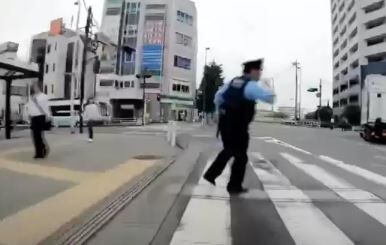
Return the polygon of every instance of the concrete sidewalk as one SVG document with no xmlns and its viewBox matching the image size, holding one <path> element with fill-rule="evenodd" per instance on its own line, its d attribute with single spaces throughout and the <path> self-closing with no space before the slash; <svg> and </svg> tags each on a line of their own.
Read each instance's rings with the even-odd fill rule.
<svg viewBox="0 0 386 245">
<path fill-rule="evenodd" d="M 168 146 L 164 138 L 160 136 L 128 135 L 122 130 L 104 128 L 102 133 L 96 133 L 95 143 L 88 143 L 85 135 L 72 135 L 62 132 L 58 132 L 47 135 L 47 139 L 50 145 L 51 152 L 48 158 L 40 161 L 33 160 L 33 148 L 28 138 L 22 138 L 0 142 L 0 206 L 0 244 L 35 244 L 46 241 L 50 245 L 54 239 L 58 245 L 61 236 L 71 234 L 77 223 L 85 222 L 98 210 L 102 210 L 112 197 L 116 197 L 134 185 L 137 191 L 144 187 L 140 183 L 146 175 L 146 181 L 151 181 L 151 177 L 155 177 L 157 173 L 167 166 L 179 150 Z"/>
</svg>

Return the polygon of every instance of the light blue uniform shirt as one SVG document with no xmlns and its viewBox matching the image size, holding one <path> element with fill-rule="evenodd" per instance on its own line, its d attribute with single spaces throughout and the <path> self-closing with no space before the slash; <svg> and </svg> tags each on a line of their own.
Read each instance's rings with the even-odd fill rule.
<svg viewBox="0 0 386 245">
<path fill-rule="evenodd" d="M 259 100 L 263 102 L 273 104 L 275 97 L 274 93 L 272 91 L 262 87 L 259 82 L 250 80 L 252 81 L 249 81 L 244 90 L 244 98 L 251 101 L 255 101 Z M 219 108 L 222 104 L 224 102 L 223 95 L 230 85 L 228 84 L 224 84 L 217 92 L 215 95 L 214 102 L 216 106 L 216 108 Z"/>
</svg>

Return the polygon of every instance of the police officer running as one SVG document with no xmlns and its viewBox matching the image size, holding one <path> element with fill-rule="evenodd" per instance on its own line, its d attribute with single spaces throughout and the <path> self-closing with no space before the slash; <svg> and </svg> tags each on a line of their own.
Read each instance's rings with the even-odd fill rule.
<svg viewBox="0 0 386 245">
<path fill-rule="evenodd" d="M 214 102 L 219 111 L 219 131 L 223 144 L 223 149 L 218 155 L 213 163 L 204 175 L 204 179 L 216 186 L 216 178 L 221 175 L 229 160 L 233 157 L 234 161 L 231 170 L 231 176 L 228 184 L 227 189 L 230 194 L 241 194 L 249 191 L 242 186 L 243 181 L 248 160 L 247 152 L 249 143 L 249 124 L 253 121 L 255 112 L 255 105 L 257 100 L 273 104 L 275 97 L 273 92 L 267 85 L 265 88 L 260 80 L 263 64 L 263 59 L 256 60 L 244 63 L 244 67 L 243 76 L 234 78 L 229 84 L 226 84 L 216 93 Z"/>
</svg>

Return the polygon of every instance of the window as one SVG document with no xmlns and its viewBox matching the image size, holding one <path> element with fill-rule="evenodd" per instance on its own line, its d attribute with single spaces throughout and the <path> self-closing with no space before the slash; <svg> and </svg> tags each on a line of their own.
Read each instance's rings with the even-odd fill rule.
<svg viewBox="0 0 386 245">
<path fill-rule="evenodd" d="M 166 5 L 162 4 L 148 4 L 147 6 L 146 4 L 146 9 L 151 10 L 161 9 L 165 9 L 166 7 Z"/>
<path fill-rule="evenodd" d="M 383 42 L 384 42 L 384 37 L 379 37 L 381 38 L 376 38 L 369 40 L 367 40 L 367 46 L 371 46 L 379 44 Z"/>
<path fill-rule="evenodd" d="M 131 86 L 131 81 L 125 81 L 125 86 L 126 88 L 130 88 Z"/>
<path fill-rule="evenodd" d="M 45 67 L 46 73 L 50 72 L 49 71 L 49 65 L 47 63 Z"/>
<path fill-rule="evenodd" d="M 175 84 L 173 84 L 172 89 L 173 91 L 177 91 L 177 85 Z"/>
<path fill-rule="evenodd" d="M 101 80 L 100 82 L 100 86 L 103 87 L 109 87 L 113 86 L 114 82 L 113 80 Z"/>
<path fill-rule="evenodd" d="M 385 23 L 386 17 L 382 17 L 377 19 L 376 19 L 367 23 L 366 26 L 367 29 L 372 29 L 382 25 Z"/>
<path fill-rule="evenodd" d="M 174 66 L 177 67 L 188 70 L 192 69 L 191 68 L 191 59 L 181 57 L 176 55 L 175 57 L 174 55 Z"/>
<path fill-rule="evenodd" d="M 124 84 L 121 80 L 120 84 L 120 88 L 123 88 L 124 86 Z"/>
<path fill-rule="evenodd" d="M 119 15 L 120 13 L 121 12 L 119 7 L 113 7 L 111 8 L 107 8 L 106 13 L 106 15 L 110 15 L 108 16 L 115 15 Z"/>
<path fill-rule="evenodd" d="M 119 82 L 117 81 L 115 81 L 115 88 L 119 88 Z"/>
<path fill-rule="evenodd" d="M 51 50 L 51 46 L 52 45 L 48 44 L 47 49 L 47 54 L 49 54 Z"/>
<path fill-rule="evenodd" d="M 181 11 L 177 11 L 177 21 L 178 21 L 185 24 L 190 25 L 192 26 L 193 24 L 193 16 L 190 15 Z"/>
<path fill-rule="evenodd" d="M 57 42 L 55 42 L 55 52 L 57 49 Z"/>
<path fill-rule="evenodd" d="M 54 85 L 51 85 L 51 94 L 54 94 Z"/>
<path fill-rule="evenodd" d="M 44 93 L 47 94 L 47 85 L 45 85 L 44 88 Z"/>
<path fill-rule="evenodd" d="M 56 66 L 54 62 L 53 67 L 53 72 L 55 72 L 55 71 Z"/>
<path fill-rule="evenodd" d="M 377 98 L 382 98 L 382 94 L 380 93 L 378 93 L 377 96 Z"/>
<path fill-rule="evenodd" d="M 189 36 L 177 32 L 176 35 L 176 43 L 179 44 L 189 47 L 193 46 L 192 45 L 192 38 Z"/>
<path fill-rule="evenodd" d="M 131 87 L 134 88 L 135 88 L 135 82 L 133 81 L 131 81 Z"/>
<path fill-rule="evenodd" d="M 364 12 L 367 14 L 378 10 L 382 8 L 383 6 L 384 8 L 384 1 L 382 1 L 384 0 L 373 3 L 369 5 L 364 8 Z"/>
</svg>

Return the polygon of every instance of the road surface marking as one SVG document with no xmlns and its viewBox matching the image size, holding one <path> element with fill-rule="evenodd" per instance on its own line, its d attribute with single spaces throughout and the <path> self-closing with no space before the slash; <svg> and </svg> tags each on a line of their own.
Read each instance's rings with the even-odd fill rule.
<svg viewBox="0 0 386 245">
<path fill-rule="evenodd" d="M 76 183 L 79 183 L 93 177 L 97 176 L 100 173 L 90 172 L 74 171 L 62 168 L 41 165 L 33 163 L 23 163 L 12 160 L 0 159 L 0 169 L 6 169 L 15 172 L 31 175 L 43 177 L 61 181 L 68 181 Z"/>
<path fill-rule="evenodd" d="M 372 182 L 383 185 L 386 185 L 386 177 L 368 170 L 355 165 L 353 165 L 347 164 L 341 161 L 334 159 L 330 157 L 321 155 L 319 158 L 328 163 L 345 170 L 352 173 L 356 175 L 364 178 Z"/>
<path fill-rule="evenodd" d="M 327 244 L 332 245 L 353 245 L 354 243 L 337 227 L 326 217 L 322 211 L 312 204 L 310 198 L 299 189 L 292 185 L 288 179 L 271 163 L 267 161 L 262 162 L 263 159 L 259 159 L 259 164 L 251 163 L 252 167 L 262 183 L 266 192 L 267 192 L 282 220 L 296 244 L 309 245 L 307 244 L 319 245 L 323 245 Z M 274 201 L 278 196 L 287 197 L 295 194 L 299 198 L 307 200 L 308 198 L 309 202 L 299 202 L 286 203 Z M 283 190 L 279 193 L 275 192 L 275 187 L 281 187 Z M 286 186 L 289 191 L 283 191 Z"/>
<path fill-rule="evenodd" d="M 89 179 L 74 187 L 64 191 L 37 204 L 29 207 L 13 215 L 4 218 L 0 223 L 0 244 L 10 244 L 26 245 L 37 244 L 58 230 L 64 225 L 69 223 L 117 190 L 122 186 L 143 173 L 150 167 L 155 166 L 155 161 L 130 160 L 125 163 L 94 177 Z"/>
<path fill-rule="evenodd" d="M 231 228 L 231 221 L 229 197 L 227 193 L 227 198 L 223 200 L 215 199 L 210 193 L 215 194 L 218 187 L 213 187 L 201 177 L 198 185 L 193 192 L 192 197 L 187 206 L 179 225 L 172 238 L 171 245 L 209 244 L 218 245 L 231 245 L 232 243 L 230 228 Z M 228 182 L 229 168 L 228 165 L 223 173 L 216 181 L 217 186 L 223 187 Z M 198 197 L 194 194 L 197 190 L 198 187 L 207 188 L 207 195 L 204 197 Z M 209 159 L 207 163 L 205 170 L 212 164 L 213 159 Z"/>
<path fill-rule="evenodd" d="M 322 183 L 341 197 L 351 203 L 376 220 L 386 226 L 386 204 L 384 201 L 373 194 L 363 190 L 355 188 L 354 186 L 328 172 L 320 167 L 316 165 L 304 163 L 302 160 L 295 157 L 290 154 L 286 153 L 281 153 L 282 156 L 294 166 Z"/>
<path fill-rule="evenodd" d="M 307 155 L 312 155 L 312 153 L 300 148 L 290 144 L 278 139 L 271 137 L 259 137 L 257 138 L 266 141 L 264 142 L 271 143 L 281 145 L 281 146 L 289 148 Z"/>
</svg>

